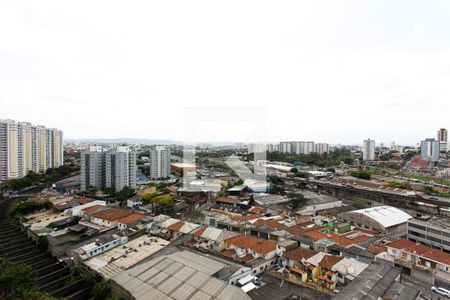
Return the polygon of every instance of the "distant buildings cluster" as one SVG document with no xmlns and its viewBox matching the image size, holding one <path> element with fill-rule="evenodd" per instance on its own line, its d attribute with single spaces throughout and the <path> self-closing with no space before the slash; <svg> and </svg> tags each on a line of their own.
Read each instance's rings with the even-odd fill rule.
<svg viewBox="0 0 450 300">
<path fill-rule="evenodd" d="M 421 141 L 420 146 L 421 158 L 429 162 L 435 162 L 439 160 L 441 153 L 446 153 L 448 150 L 448 131 L 444 128 L 440 128 L 437 133 L 437 139 L 433 138 L 428 138 Z"/>
<path fill-rule="evenodd" d="M 80 163 L 81 169 L 80 173 L 81 189 L 83 191 L 87 191 L 90 187 L 99 189 L 110 188 L 117 192 L 121 190 L 126 186 L 132 188 L 136 188 L 136 151 L 132 150 L 126 146 L 119 146 L 112 149 L 105 149 L 99 146 L 90 146 L 87 150 L 83 151 L 80 156 Z"/>
<path fill-rule="evenodd" d="M 8 119 L 6 120 L 0 120 L 0 181 L 25 177 L 31 171 L 36 173 L 43 172 L 50 168 L 55 168 L 63 165 L 63 132 L 60 130 L 39 125 L 37 126 L 27 122 L 17 122 Z"/>
<path fill-rule="evenodd" d="M 320 154 L 329 153 L 329 144 L 325 143 L 316 143 L 312 141 L 292 141 L 290 142 L 281 142 L 278 144 L 271 144 L 267 145 L 267 151 L 272 152 L 277 152 L 291 154 L 296 154 L 298 155 L 303 154 L 307 155 L 315 152 Z"/>
</svg>

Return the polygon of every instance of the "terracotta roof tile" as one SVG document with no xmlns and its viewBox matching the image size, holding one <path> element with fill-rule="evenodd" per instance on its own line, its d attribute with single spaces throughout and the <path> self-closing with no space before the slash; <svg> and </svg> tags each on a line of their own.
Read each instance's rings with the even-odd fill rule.
<svg viewBox="0 0 450 300">
<path fill-rule="evenodd" d="M 206 226 L 204 226 L 195 231 L 192 235 L 197 237 L 201 237 L 201 236 L 205 231 L 208 227 Z"/>
<path fill-rule="evenodd" d="M 225 239 L 225 243 L 229 245 L 233 245 L 237 247 L 241 247 L 246 249 L 250 249 L 255 252 L 264 254 L 277 250 L 277 243 L 273 241 L 260 239 L 252 236 L 239 235 L 226 240 Z"/>
<path fill-rule="evenodd" d="M 105 206 L 101 205 L 95 205 L 82 209 L 83 212 L 87 214 L 90 214 L 99 210 L 103 208 L 105 208 Z"/>
<path fill-rule="evenodd" d="M 178 231 L 182 228 L 185 223 L 184 221 L 180 221 L 178 222 L 173 224 L 168 227 L 167 229 L 173 231 Z"/>
<path fill-rule="evenodd" d="M 127 216 L 133 214 L 133 212 L 131 211 L 116 209 L 108 209 L 104 210 L 94 214 L 92 217 L 109 221 L 115 221 L 119 219 Z"/>
<path fill-rule="evenodd" d="M 306 260 L 311 257 L 317 254 L 318 252 L 314 250 L 302 248 L 297 248 L 286 252 L 283 256 L 291 260 L 300 261 L 303 259 Z"/>
<path fill-rule="evenodd" d="M 135 213 L 128 216 L 122 218 L 117 222 L 124 224 L 128 224 L 139 220 L 145 217 L 143 214 L 139 214 Z"/>
<path fill-rule="evenodd" d="M 450 254 L 448 254 L 440 250 L 436 249 L 429 248 L 429 250 L 419 255 L 421 256 L 429 259 L 443 264 L 450 265 Z"/>
<path fill-rule="evenodd" d="M 387 247 L 383 246 L 380 246 L 373 243 L 371 243 L 367 249 L 369 251 L 375 254 L 377 254 L 387 251 Z"/>
<path fill-rule="evenodd" d="M 332 267 L 337 263 L 343 259 L 343 257 L 341 256 L 329 255 L 325 255 L 319 264 L 320 267 L 327 270 L 331 270 Z"/>
<path fill-rule="evenodd" d="M 234 249 L 227 249 L 225 250 L 221 252 L 220 251 L 220 255 L 231 258 L 232 257 L 235 255 L 236 255 L 236 253 Z"/>
</svg>

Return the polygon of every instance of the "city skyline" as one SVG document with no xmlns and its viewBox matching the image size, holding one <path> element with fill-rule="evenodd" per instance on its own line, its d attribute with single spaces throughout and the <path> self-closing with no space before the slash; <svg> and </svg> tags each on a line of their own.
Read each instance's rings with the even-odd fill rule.
<svg viewBox="0 0 450 300">
<path fill-rule="evenodd" d="M 266 110 L 268 141 L 309 140 L 348 144 L 359 143 L 367 137 L 382 141 L 414 145 L 423 138 L 434 137 L 437 128 L 448 127 L 446 112 L 450 111 L 450 71 L 450 43 L 445 29 L 450 26 L 447 16 L 450 11 L 449 2 L 439 1 L 431 7 L 425 3 L 405 1 L 395 3 L 362 1 L 326 6 L 316 3 L 289 2 L 276 6 L 266 2 L 250 1 L 239 4 L 240 10 L 232 9 L 233 5 L 204 2 L 194 3 L 178 2 L 175 11 L 169 3 L 154 4 L 143 2 L 125 6 L 117 2 L 98 3 L 86 11 L 83 6 L 57 2 L 43 2 L 26 5 L 10 2 L 0 3 L 0 65 L 0 91 L 1 117 L 47 124 L 64 130 L 67 138 L 109 138 L 130 137 L 183 140 L 183 113 L 186 108 L 261 108 Z M 251 126 L 214 124 L 200 129 L 205 141 L 252 141 Z M 203 13 L 205 7 L 211 12 Z"/>
</svg>

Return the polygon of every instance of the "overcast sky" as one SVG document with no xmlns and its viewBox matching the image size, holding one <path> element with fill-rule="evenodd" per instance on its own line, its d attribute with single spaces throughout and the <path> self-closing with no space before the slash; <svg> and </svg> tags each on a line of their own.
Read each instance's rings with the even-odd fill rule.
<svg viewBox="0 0 450 300">
<path fill-rule="evenodd" d="M 414 144 L 425 137 L 435 137 L 438 127 L 450 127 L 450 1 L 316 1 L 119 1 L 59 1 L 0 1 L 0 117 L 46 125 L 63 129 L 66 138 L 116 138 L 123 137 L 183 140 L 183 116 L 186 108 L 246 108 L 266 111 L 268 141 L 295 140 L 311 140 L 334 143 L 361 143 L 367 136 L 384 143 Z M 252 141 L 253 123 L 208 122 L 198 130 L 198 139 L 206 141 Z"/>
</svg>

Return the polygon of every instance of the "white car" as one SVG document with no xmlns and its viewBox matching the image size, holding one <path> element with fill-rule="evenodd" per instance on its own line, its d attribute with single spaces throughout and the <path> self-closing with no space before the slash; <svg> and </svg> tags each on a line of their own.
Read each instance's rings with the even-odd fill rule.
<svg viewBox="0 0 450 300">
<path fill-rule="evenodd" d="M 450 298 L 450 291 L 446 289 L 439 287 L 432 286 L 431 289 L 434 292 L 440 295 L 444 296 L 448 298 Z"/>
</svg>

